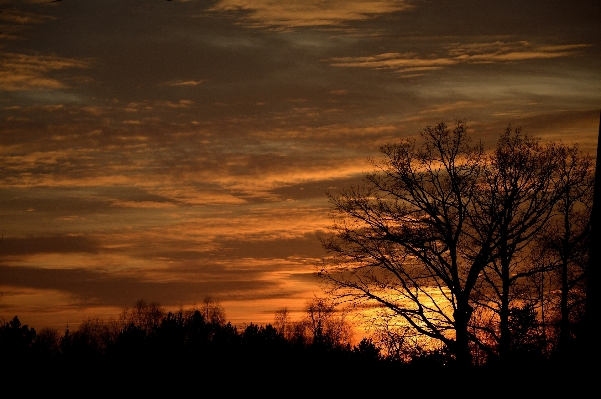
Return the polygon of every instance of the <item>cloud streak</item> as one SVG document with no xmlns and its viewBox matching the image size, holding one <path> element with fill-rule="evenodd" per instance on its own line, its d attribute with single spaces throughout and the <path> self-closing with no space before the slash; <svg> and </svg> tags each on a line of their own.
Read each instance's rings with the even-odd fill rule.
<svg viewBox="0 0 601 399">
<path fill-rule="evenodd" d="M 488 43 L 479 43 L 464 45 L 458 44 L 448 50 L 446 56 L 426 58 L 422 58 L 418 53 L 385 53 L 363 57 L 346 57 L 334 58 L 326 60 L 330 65 L 340 67 L 353 67 L 377 69 L 388 69 L 400 72 L 430 71 L 465 64 L 480 64 L 503 63 L 533 60 L 541 60 L 572 56 L 579 54 L 583 48 L 591 46 L 586 44 L 558 45 L 537 45 L 526 42 L 496 42 Z"/>
<path fill-rule="evenodd" d="M 285 2 L 274 0 L 262 0 L 250 2 L 241 0 L 221 0 L 208 10 L 216 12 L 244 12 L 243 24 L 255 27 L 298 28 L 302 27 L 337 26 L 350 21 L 361 21 L 379 15 L 393 13 L 409 9 L 413 7 L 405 0 L 380 0 L 374 1 L 346 0 L 337 0 L 325 2 L 316 0 L 302 1 L 297 0 Z"/>
<path fill-rule="evenodd" d="M 87 68 L 92 64 L 88 61 L 49 55 L 31 55 L 5 52 L 0 54 L 0 90 L 11 91 L 22 91 L 36 89 L 62 89 L 70 87 L 69 82 L 64 79 L 59 79 L 55 77 L 51 77 L 50 73 L 66 69 L 76 68 L 78 69 Z"/>
</svg>

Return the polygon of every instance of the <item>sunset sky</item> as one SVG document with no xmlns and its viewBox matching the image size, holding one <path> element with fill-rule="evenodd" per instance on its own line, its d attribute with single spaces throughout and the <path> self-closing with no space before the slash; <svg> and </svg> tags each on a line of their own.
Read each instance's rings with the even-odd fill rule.
<svg viewBox="0 0 601 399">
<path fill-rule="evenodd" d="M 29 326 L 63 328 L 93 316 L 108 318 L 139 299 L 158 302 L 170 311 L 200 305 L 207 294 L 221 302 L 231 322 L 269 324 L 280 307 L 299 312 L 310 298 L 324 294 L 314 273 L 326 254 L 319 243 L 331 224 L 326 193 L 359 183 L 383 144 L 416 135 L 425 126 L 465 118 L 470 132 L 491 147 L 508 124 L 545 139 L 579 143 L 585 152 L 595 151 L 601 105 L 601 2 L 597 0 L 556 1 L 522 0 L 375 0 L 251 0 L 120 0 L 0 1 L 0 285 L 0 320 L 17 316 Z"/>
</svg>

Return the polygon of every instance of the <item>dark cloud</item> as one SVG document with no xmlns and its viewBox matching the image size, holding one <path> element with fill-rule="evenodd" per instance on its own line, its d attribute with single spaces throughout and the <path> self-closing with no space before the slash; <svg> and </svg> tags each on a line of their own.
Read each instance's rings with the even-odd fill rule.
<svg viewBox="0 0 601 399">
<path fill-rule="evenodd" d="M 2 240 L 0 247 L 0 258 L 5 257 L 10 257 L 43 253 L 97 253 L 99 249 L 98 243 L 86 236 L 48 236 L 44 237 L 33 237 L 17 238 L 7 237 Z"/>
<path fill-rule="evenodd" d="M 218 280 L 196 281 L 171 281 L 163 282 L 149 281 L 134 274 L 124 275 L 119 275 L 96 272 L 84 269 L 42 269 L 22 267 L 4 266 L 0 265 L 0 272 L 4 278 L 2 284 L 6 286 L 47 290 L 57 290 L 74 296 L 80 302 L 80 306 L 109 306 L 122 307 L 131 306 L 136 300 L 144 298 L 152 301 L 156 301 L 165 306 L 177 306 L 186 303 L 200 303 L 206 295 L 210 295 L 220 300 L 239 300 L 249 295 L 256 299 L 262 296 L 261 291 L 275 288 L 278 283 L 255 280 Z"/>
<path fill-rule="evenodd" d="M 302 183 L 289 185 L 283 187 L 279 187 L 273 190 L 273 193 L 284 199 L 299 200 L 297 201 L 308 200 L 324 200 L 324 199 L 328 193 L 335 194 L 346 188 L 353 186 L 359 186 L 365 183 L 363 175 L 354 177 L 341 179 Z M 373 167 L 365 161 L 365 172 L 367 173 L 372 171 Z"/>
</svg>

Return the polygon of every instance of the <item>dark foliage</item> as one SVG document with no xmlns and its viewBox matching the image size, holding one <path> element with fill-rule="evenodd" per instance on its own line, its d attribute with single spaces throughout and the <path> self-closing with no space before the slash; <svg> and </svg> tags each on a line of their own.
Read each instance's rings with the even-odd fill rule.
<svg viewBox="0 0 601 399">
<path fill-rule="evenodd" d="M 0 358 L 5 359 L 12 359 L 33 354 L 33 347 L 36 337 L 36 332 L 32 327 L 31 329 L 26 325 L 21 325 L 21 322 L 16 315 L 12 320 L 4 324 L 0 328 Z"/>
<path fill-rule="evenodd" d="M 164 314 L 160 322 L 146 329 L 131 323 L 112 329 L 111 322 L 103 322 L 97 319 L 87 320 L 75 331 L 66 330 L 62 338 L 57 331 L 44 329 L 38 334 L 27 326 L 22 326 L 17 316 L 0 327 L 0 346 L 4 377 L 16 385 L 35 380 L 36 386 L 27 389 L 32 393 L 36 388 L 61 389 L 66 386 L 94 387 L 95 392 L 134 394 L 184 393 L 189 386 L 212 386 L 218 381 L 231 381 L 228 392 L 250 392 L 278 386 L 286 386 L 298 393 L 330 393 L 369 394 L 398 392 L 391 386 L 380 381 L 402 381 L 404 394 L 418 393 L 466 380 L 472 388 L 485 387 L 502 374 L 523 384 L 533 382 L 530 377 L 544 372 L 547 377 L 581 369 L 565 370 L 543 363 L 523 374 L 516 368 L 500 368 L 493 364 L 483 368 L 472 368 L 467 375 L 466 370 L 454 367 L 451 355 L 443 350 L 422 351 L 413 355 L 409 361 L 400 361 L 382 354 L 380 349 L 371 339 L 365 338 L 355 346 L 333 344 L 331 340 L 320 340 L 310 343 L 285 338 L 275 327 L 250 324 L 240 331 L 230 323 L 207 320 L 199 310 Z M 520 360 L 531 359 L 537 348 L 537 323 L 530 308 L 512 309 L 511 327 L 523 333 L 521 341 L 514 343 L 513 349 Z M 536 392 L 544 392 L 546 387 L 537 387 Z M 432 386 L 432 376 L 436 376 L 436 384 Z M 508 373 L 510 369 L 519 374 Z"/>
</svg>

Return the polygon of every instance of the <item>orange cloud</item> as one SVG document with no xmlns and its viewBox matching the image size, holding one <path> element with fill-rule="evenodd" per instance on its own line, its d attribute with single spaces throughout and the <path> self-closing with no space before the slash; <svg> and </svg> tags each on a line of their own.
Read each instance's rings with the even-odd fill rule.
<svg viewBox="0 0 601 399">
<path fill-rule="evenodd" d="M 534 45 L 524 41 L 514 42 L 497 42 L 490 43 L 476 43 L 464 45 L 458 44 L 448 50 L 446 56 L 427 58 L 423 58 L 414 53 L 385 53 L 363 57 L 339 57 L 326 60 L 331 66 L 346 67 L 357 67 L 377 69 L 389 69 L 401 72 L 409 72 L 433 70 L 460 64 L 490 63 L 507 62 L 565 57 L 576 54 L 580 49 L 590 46 L 585 44 L 561 45 L 556 46 L 548 45 Z"/>
<path fill-rule="evenodd" d="M 249 12 L 246 24 L 251 26 L 262 27 L 276 27 L 289 28 L 307 26 L 324 26 L 339 25 L 347 21 L 365 20 L 373 16 L 401 11 L 411 8 L 407 1 L 401 0 L 395 0 L 387 1 L 383 0 L 366 2 L 362 0 L 337 0 L 325 2 L 320 0 L 301 0 L 284 2 L 276 0 L 261 0 L 250 2 L 243 0 L 221 0 L 209 10 L 214 11 L 236 11 L 243 10 Z"/>
<path fill-rule="evenodd" d="M 196 86 L 201 84 L 205 82 L 206 80 L 202 79 L 204 80 L 193 81 L 195 80 L 183 81 L 178 81 L 165 83 L 166 85 L 173 86 Z"/>
<path fill-rule="evenodd" d="M 86 68 L 90 66 L 90 61 L 54 56 L 31 55 L 12 53 L 0 53 L 0 90 L 13 91 L 22 91 L 36 89 L 60 89 L 68 87 L 68 84 L 56 78 L 49 76 L 51 72 L 69 68 Z"/>
<path fill-rule="evenodd" d="M 165 101 L 161 102 L 157 102 L 157 105 L 170 108 L 188 108 L 195 103 L 189 100 L 181 100 L 177 102 Z"/>
</svg>

